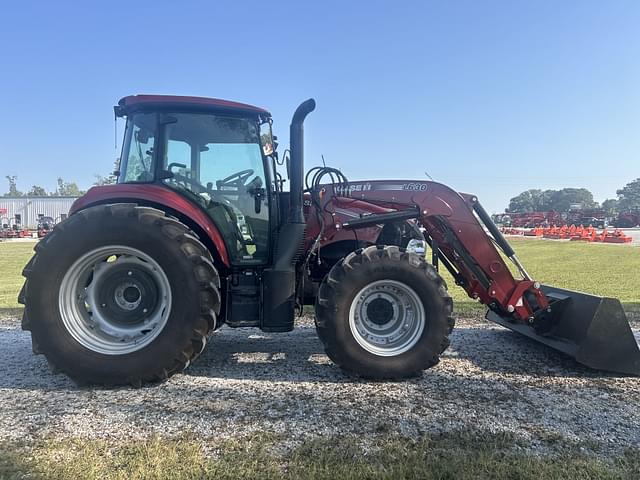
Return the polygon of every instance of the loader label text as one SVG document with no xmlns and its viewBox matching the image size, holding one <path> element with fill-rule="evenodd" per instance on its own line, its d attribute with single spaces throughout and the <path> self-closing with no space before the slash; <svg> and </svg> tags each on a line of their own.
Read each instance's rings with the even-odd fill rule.
<svg viewBox="0 0 640 480">
<path fill-rule="evenodd" d="M 351 183 L 346 185 L 337 185 L 335 188 L 336 194 L 344 196 L 348 196 L 354 192 L 362 192 L 369 191 L 373 188 L 370 183 L 365 183 L 357 184 Z"/>
<path fill-rule="evenodd" d="M 367 182 L 365 183 L 351 183 L 344 185 L 336 185 L 334 188 L 337 195 L 348 197 L 355 193 L 362 193 L 372 191 L 426 191 L 428 188 L 428 183 L 424 182 L 396 183 L 378 183 L 372 184 Z"/>
<path fill-rule="evenodd" d="M 402 190 L 421 191 L 426 191 L 429 184 L 425 183 L 407 183 L 402 186 Z"/>
</svg>

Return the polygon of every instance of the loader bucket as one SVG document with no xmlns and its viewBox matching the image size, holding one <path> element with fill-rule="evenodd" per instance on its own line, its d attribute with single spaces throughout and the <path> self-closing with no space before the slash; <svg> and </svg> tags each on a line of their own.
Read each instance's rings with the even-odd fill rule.
<svg viewBox="0 0 640 480">
<path fill-rule="evenodd" d="M 552 320 L 553 326 L 547 333 L 539 334 L 529 325 L 515 322 L 507 316 L 502 316 L 490 309 L 485 318 L 549 346 L 570 356 L 580 363 L 595 369 L 640 376 L 640 348 L 620 303 L 617 299 L 601 297 L 542 285 L 542 290 L 549 300 L 552 308 Z"/>
</svg>

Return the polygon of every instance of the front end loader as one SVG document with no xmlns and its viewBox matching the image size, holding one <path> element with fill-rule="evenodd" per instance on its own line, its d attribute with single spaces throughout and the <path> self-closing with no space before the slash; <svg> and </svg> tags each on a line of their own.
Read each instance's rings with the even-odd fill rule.
<svg viewBox="0 0 640 480">
<path fill-rule="evenodd" d="M 290 158 L 279 157 L 268 110 L 231 101 L 193 97 L 139 95 L 122 98 L 114 110 L 117 117 L 127 118 L 117 184 L 93 188 L 73 205 L 71 214 L 39 242 L 23 273 L 26 279 L 18 300 L 25 305 L 22 327 L 31 332 L 33 350 L 79 383 L 114 385 L 159 381 L 185 369 L 205 349 L 211 332 L 221 327 L 255 327 L 271 333 L 290 331 L 304 303 L 315 305 L 317 333 L 329 358 L 347 372 L 373 379 L 399 379 L 413 376 L 438 363 L 454 325 L 452 300 L 438 270 L 444 266 L 469 296 L 488 306 L 487 318 L 563 352 L 594 369 L 640 375 L 640 352 L 619 301 L 545 286 L 533 280 L 474 195 L 462 194 L 436 182 L 391 180 L 348 181 L 339 170 L 324 166 L 304 171 L 303 123 L 316 106 L 312 98 L 298 106 L 290 126 Z M 411 247 L 425 241 L 431 248 L 430 262 Z M 289 191 L 277 167 L 287 164 Z M 503 258 L 514 263 L 518 278 L 511 272 Z"/>
<path fill-rule="evenodd" d="M 359 181 L 320 186 L 320 204 L 323 212 L 324 236 L 333 229 L 350 231 L 387 221 L 414 219 L 424 227 L 426 239 L 432 250 L 431 264 L 438 269 L 441 263 L 451 274 L 457 285 L 463 288 L 469 296 L 488 306 L 486 318 L 514 331 L 527 336 L 575 358 L 578 362 L 595 369 L 640 376 L 640 349 L 619 300 L 601 297 L 540 284 L 529 275 L 511 247 L 474 195 L 457 193 L 448 187 L 434 182 L 398 181 Z M 336 222 L 333 213 L 336 208 L 348 208 L 351 202 L 364 202 L 391 209 L 390 213 L 372 214 Z M 515 278 L 502 258 L 507 257 L 513 263 L 521 278 Z"/>
</svg>

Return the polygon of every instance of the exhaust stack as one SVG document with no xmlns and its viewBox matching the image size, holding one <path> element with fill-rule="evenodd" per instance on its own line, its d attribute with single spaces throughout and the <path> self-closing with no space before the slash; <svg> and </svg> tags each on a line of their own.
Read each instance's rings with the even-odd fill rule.
<svg viewBox="0 0 640 480">
<path fill-rule="evenodd" d="M 303 123 L 308 114 L 312 112 L 316 106 L 315 100 L 311 98 L 300 104 L 293 115 L 290 127 L 291 173 L 290 184 L 290 203 L 288 221 L 290 223 L 305 223 L 302 209 L 303 205 L 304 156 L 304 132 Z"/>
<path fill-rule="evenodd" d="M 290 202 L 287 222 L 280 226 L 275 247 L 273 267 L 263 270 L 263 310 L 260 327 L 263 331 L 276 332 L 292 331 L 294 322 L 296 299 L 296 271 L 295 267 L 303 251 L 306 224 L 303 213 L 304 148 L 303 129 L 303 123 L 308 114 L 314 110 L 316 105 L 314 99 L 309 99 L 302 103 L 296 110 L 292 118 L 290 129 L 291 169 L 290 170 Z"/>
</svg>

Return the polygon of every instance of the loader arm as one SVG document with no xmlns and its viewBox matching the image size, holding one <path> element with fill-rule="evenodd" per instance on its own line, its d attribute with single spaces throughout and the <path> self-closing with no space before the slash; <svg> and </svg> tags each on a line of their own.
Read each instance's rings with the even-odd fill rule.
<svg viewBox="0 0 640 480">
<path fill-rule="evenodd" d="M 570 291 L 541 284 L 530 277 L 508 243 L 474 195 L 457 192 L 446 186 L 435 182 L 394 180 L 390 181 L 363 181 L 344 183 L 340 185 L 322 185 L 319 192 L 314 192 L 320 200 L 323 226 L 315 226 L 320 232 L 319 236 L 328 240 L 340 230 L 353 230 L 400 220 L 416 219 L 425 229 L 425 237 L 432 247 L 434 264 L 442 263 L 468 295 L 489 307 L 488 319 L 571 356 L 579 362 L 593 368 L 640 376 L 640 349 L 619 300 Z M 355 202 L 365 202 L 392 210 L 353 218 L 343 218 L 335 212 L 347 210 Z M 504 261 L 505 257 L 513 262 L 522 277 L 516 279 Z"/>
<path fill-rule="evenodd" d="M 546 315 L 549 303 L 546 297 L 540 290 L 540 284 L 529 277 L 511 248 L 490 219 L 474 195 L 459 193 L 442 184 L 426 181 L 357 181 L 344 186 L 324 185 L 321 197 L 324 203 L 325 222 L 327 226 L 327 235 L 341 229 L 355 229 L 401 219 L 416 218 L 426 230 L 426 237 L 437 257 L 451 272 L 459 285 L 473 298 L 494 309 L 510 315 L 517 321 L 531 323 L 538 317 Z M 351 204 L 363 201 L 394 210 L 390 213 L 369 215 L 339 223 L 335 222 L 333 213 L 338 209 L 348 210 Z M 516 280 L 499 252 L 498 247 L 515 263 L 524 278 Z"/>
</svg>

